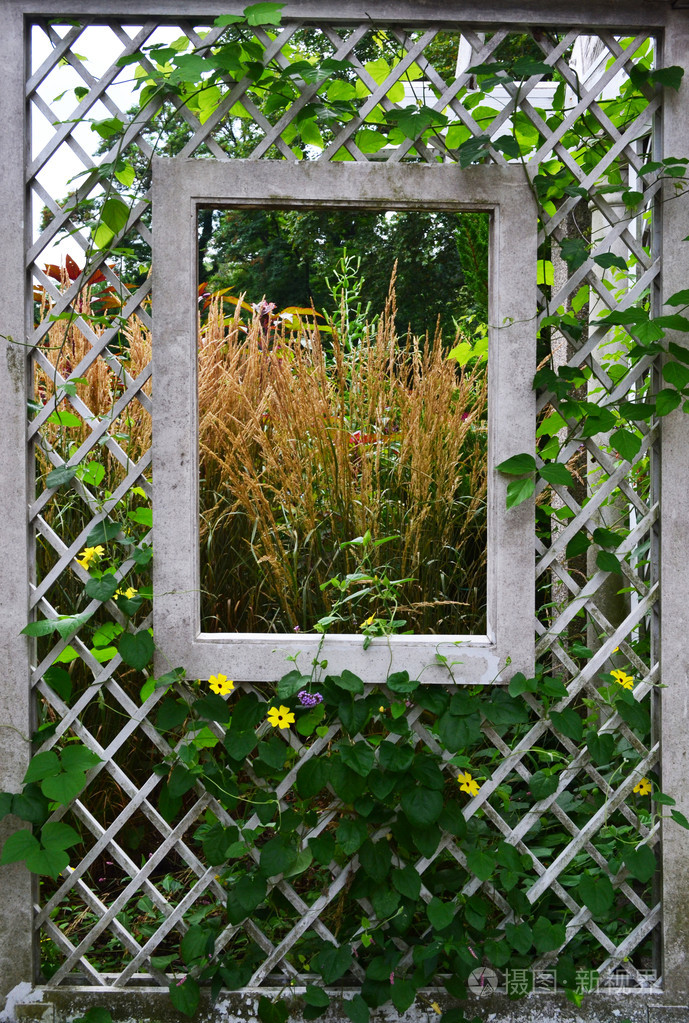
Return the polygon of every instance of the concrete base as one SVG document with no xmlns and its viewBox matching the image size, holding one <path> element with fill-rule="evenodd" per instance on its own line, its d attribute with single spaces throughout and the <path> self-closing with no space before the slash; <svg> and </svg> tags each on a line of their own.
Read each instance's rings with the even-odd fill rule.
<svg viewBox="0 0 689 1023">
<path fill-rule="evenodd" d="M 401 1016 L 391 1004 L 373 1012 L 370 1023 L 438 1023 L 443 1012 L 452 1007 L 461 1007 L 469 1023 L 689 1023 L 689 1007 L 668 1004 L 661 993 L 621 993 L 617 995 L 589 995 L 580 1008 L 575 1006 L 561 994 L 533 994 L 517 1001 L 500 994 L 470 998 L 461 1004 L 450 998 L 443 989 L 430 989 L 419 996 L 416 1005 Z M 172 1007 L 165 989 L 149 987 L 126 991 L 88 987 L 66 987 L 28 991 L 21 984 L 17 999 L 9 998 L 7 1011 L 0 1015 L 1 1023 L 67 1023 L 93 1007 L 106 1007 L 115 1020 L 127 1023 L 178 1023 L 182 1018 Z M 285 996 L 285 989 L 260 988 L 238 993 L 222 994 L 214 1005 L 203 998 L 195 1023 L 252 1023 L 257 1020 L 258 1001 L 261 996 L 276 998 Z M 343 993 L 340 989 L 329 992 L 337 999 L 321 1020 L 325 1023 L 342 1023 L 346 1018 L 339 1006 Z M 300 988 L 291 992 L 293 1004 L 290 1020 L 301 1020 Z"/>
</svg>

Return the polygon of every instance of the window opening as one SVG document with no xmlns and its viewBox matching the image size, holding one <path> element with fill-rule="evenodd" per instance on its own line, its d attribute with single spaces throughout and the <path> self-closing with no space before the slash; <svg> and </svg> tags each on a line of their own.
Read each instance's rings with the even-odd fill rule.
<svg viewBox="0 0 689 1023">
<path fill-rule="evenodd" d="M 199 210 L 200 305 L 198 347 L 200 567 L 201 628 L 203 632 L 336 632 L 367 637 L 406 634 L 471 635 L 486 634 L 487 336 L 488 214 L 398 210 L 204 210 Z"/>
</svg>

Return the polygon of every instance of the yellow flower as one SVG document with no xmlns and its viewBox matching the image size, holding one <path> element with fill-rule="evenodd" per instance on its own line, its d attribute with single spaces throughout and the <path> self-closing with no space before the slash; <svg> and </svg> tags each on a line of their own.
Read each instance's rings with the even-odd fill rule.
<svg viewBox="0 0 689 1023">
<path fill-rule="evenodd" d="M 386 710 L 386 709 L 383 705 L 379 706 L 379 713 L 384 714 Z"/>
<path fill-rule="evenodd" d="M 650 780 L 646 777 L 642 777 L 638 784 L 634 787 L 633 792 L 642 795 L 646 795 L 652 793 L 652 785 Z"/>
<path fill-rule="evenodd" d="M 221 673 L 217 675 L 213 675 L 207 680 L 212 691 L 220 695 L 227 695 L 235 689 L 234 682 Z"/>
<path fill-rule="evenodd" d="M 479 785 L 476 780 L 474 780 L 469 772 L 465 772 L 459 775 L 457 779 L 461 791 L 467 792 L 470 796 L 475 796 L 479 790 Z"/>
<path fill-rule="evenodd" d="M 372 625 L 375 619 L 375 613 L 368 618 L 362 622 L 360 628 L 364 629 Z"/>
<path fill-rule="evenodd" d="M 115 596 L 120 596 L 130 599 L 136 595 L 138 591 L 134 587 L 129 587 L 124 591 L 119 589 L 115 592 Z"/>
<path fill-rule="evenodd" d="M 84 569 L 88 569 L 93 561 L 101 558 L 105 552 L 104 546 L 100 545 L 92 547 L 86 547 L 81 553 L 77 561 Z"/>
<path fill-rule="evenodd" d="M 431 1004 L 431 1008 L 436 1014 L 441 1015 L 442 1015 L 442 1010 L 438 1003 L 436 1002 L 432 1002 Z"/>
<path fill-rule="evenodd" d="M 281 729 L 288 729 L 295 721 L 295 715 L 288 708 L 282 704 L 279 708 L 271 707 L 268 712 L 267 717 L 268 722 L 274 727 L 278 727 Z"/>
<path fill-rule="evenodd" d="M 617 683 L 626 689 L 630 690 L 634 688 L 634 681 L 633 676 L 626 674 L 622 669 L 616 669 L 610 672 L 610 673 Z"/>
</svg>

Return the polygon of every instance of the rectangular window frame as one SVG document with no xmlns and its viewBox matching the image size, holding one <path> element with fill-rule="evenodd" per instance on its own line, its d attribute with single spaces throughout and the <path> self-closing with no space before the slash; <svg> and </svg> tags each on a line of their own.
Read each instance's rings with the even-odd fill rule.
<svg viewBox="0 0 689 1023">
<path fill-rule="evenodd" d="M 219 672 L 245 682 L 276 681 L 296 664 L 307 675 L 315 661 L 326 662 L 329 674 L 349 669 L 370 683 L 382 684 L 391 672 L 405 670 L 425 683 L 487 683 L 503 681 L 518 670 L 531 674 L 534 660 L 535 576 L 533 499 L 513 509 L 506 509 L 507 481 L 494 467 L 513 454 L 534 451 L 536 338 L 537 213 L 531 189 L 522 167 L 359 163 L 353 162 L 224 161 L 172 158 L 153 158 L 153 382 L 156 406 L 153 440 L 154 517 L 156 536 L 153 568 L 156 674 L 181 666 L 189 678 L 204 679 Z M 489 269 L 487 569 L 487 635 L 375 637 L 364 651 L 362 636 L 258 633 L 204 633 L 200 632 L 199 471 L 197 376 L 197 218 L 199 207 L 238 208 L 355 208 L 462 212 L 480 210 L 490 212 Z"/>
</svg>

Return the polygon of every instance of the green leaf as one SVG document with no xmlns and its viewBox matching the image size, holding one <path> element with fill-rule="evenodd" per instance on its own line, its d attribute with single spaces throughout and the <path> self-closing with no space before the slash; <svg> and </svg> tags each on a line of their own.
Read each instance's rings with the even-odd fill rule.
<svg viewBox="0 0 689 1023">
<path fill-rule="evenodd" d="M 366 840 L 368 836 L 368 831 L 364 822 L 358 819 L 354 819 L 344 818 L 339 824 L 336 832 L 337 842 L 345 855 L 349 857 L 353 856 Z"/>
<path fill-rule="evenodd" d="M 48 750 L 34 755 L 31 759 L 23 780 L 24 784 L 41 780 L 47 777 L 56 775 L 61 770 L 59 760 L 57 754 L 52 750 Z"/>
<path fill-rule="evenodd" d="M 289 1016 L 289 1009 L 284 999 L 278 997 L 275 1001 L 263 996 L 259 997 L 258 1012 L 258 1017 L 261 1023 L 285 1023 Z"/>
<path fill-rule="evenodd" d="M 368 838 L 359 851 L 359 860 L 364 872 L 376 882 L 381 883 L 387 876 L 390 870 L 391 860 L 391 852 L 389 843 L 383 839 L 375 843 Z"/>
<path fill-rule="evenodd" d="M 328 832 L 324 832 L 315 838 L 309 838 L 308 843 L 309 847 L 312 851 L 315 861 L 321 865 L 328 866 L 334 857 L 336 849 L 336 844 L 334 836 Z"/>
<path fill-rule="evenodd" d="M 118 643 L 118 651 L 124 662 L 137 670 L 141 670 L 149 664 L 153 656 L 155 647 L 153 639 L 148 630 L 142 630 L 134 634 L 130 633 L 122 633 Z"/>
<path fill-rule="evenodd" d="M 152 512 L 151 508 L 141 506 L 128 512 L 127 517 L 132 521 L 138 524 L 151 528 L 152 526 Z"/>
<path fill-rule="evenodd" d="M 369 1007 L 360 995 L 356 994 L 351 1000 L 343 999 L 342 1004 L 342 1009 L 349 1020 L 353 1023 L 369 1023 L 370 1015 L 370 1011 Z"/>
<path fill-rule="evenodd" d="M 77 844 L 81 841 L 80 835 L 70 826 L 62 822 L 47 822 L 41 830 L 40 839 L 42 844 L 46 849 L 63 851 Z"/>
<path fill-rule="evenodd" d="M 662 369 L 662 375 L 665 380 L 674 387 L 681 390 L 689 384 L 689 366 L 677 361 L 673 361 L 665 364 Z"/>
<path fill-rule="evenodd" d="M 605 765 L 610 763 L 614 754 L 615 748 L 615 741 L 612 735 L 606 733 L 601 735 L 593 732 L 588 735 L 586 744 L 592 759 L 599 766 Z"/>
<path fill-rule="evenodd" d="M 287 872 L 295 863 L 297 856 L 297 851 L 284 836 L 279 835 L 269 840 L 261 849 L 260 856 L 260 868 L 265 877 L 272 877 Z"/>
<path fill-rule="evenodd" d="M 623 257 L 610 252 L 607 252 L 594 257 L 594 262 L 603 268 L 615 267 L 622 270 L 626 270 L 628 267 L 627 262 Z"/>
<path fill-rule="evenodd" d="M 558 776 L 555 774 L 547 774 L 542 770 L 538 770 L 532 775 L 529 782 L 529 787 L 535 799 L 539 801 L 545 799 L 556 791 L 558 784 Z"/>
<path fill-rule="evenodd" d="M 454 919 L 456 911 L 456 906 L 452 903 L 443 903 L 441 900 L 434 896 L 427 905 L 426 912 L 431 925 L 437 930 L 442 930 L 449 926 Z"/>
<path fill-rule="evenodd" d="M 375 751 L 362 740 L 353 745 L 349 746 L 342 743 L 339 746 L 340 753 L 343 761 L 349 768 L 362 777 L 367 777 L 373 768 L 375 763 Z"/>
<path fill-rule="evenodd" d="M 301 690 L 308 689 L 311 682 L 310 676 L 303 675 L 297 671 L 291 671 L 280 679 L 276 688 L 276 694 L 280 700 L 287 700 L 291 698 Z"/>
<path fill-rule="evenodd" d="M 564 924 L 555 924 L 550 922 L 545 916 L 541 916 L 537 920 L 533 928 L 533 942 L 539 955 L 558 949 L 566 941 L 566 930 Z"/>
<path fill-rule="evenodd" d="M 83 745 L 77 744 L 71 744 L 64 749 L 61 755 L 62 770 L 80 770 L 85 771 L 101 763 L 101 758 L 94 752 Z"/>
<path fill-rule="evenodd" d="M 481 719 L 478 713 L 469 715 L 461 718 L 446 712 L 438 721 L 438 734 L 446 749 L 451 752 L 456 752 L 477 740 L 481 735 L 480 729 Z"/>
<path fill-rule="evenodd" d="M 517 672 L 512 678 L 508 687 L 509 696 L 516 697 L 525 692 L 537 692 L 538 686 L 538 682 L 536 678 L 527 679 L 522 672 Z"/>
<path fill-rule="evenodd" d="M 609 878 L 603 875 L 583 877 L 576 889 L 578 896 L 595 917 L 606 914 L 612 907 L 614 902 L 614 890 Z"/>
<path fill-rule="evenodd" d="M 194 701 L 192 706 L 195 713 L 201 718 L 205 720 L 210 720 L 224 724 L 230 721 L 231 715 L 231 709 L 227 702 L 218 694 L 211 692 Z"/>
<path fill-rule="evenodd" d="M 541 466 L 538 471 L 540 476 L 548 482 L 555 485 L 570 486 L 574 484 L 574 480 L 570 471 L 566 466 L 560 463 L 553 462 Z"/>
<path fill-rule="evenodd" d="M 89 533 L 86 539 L 86 546 L 95 546 L 106 543 L 117 536 L 121 531 L 122 527 L 119 523 L 103 520 L 94 527 Z"/>
<path fill-rule="evenodd" d="M 256 908 L 265 900 L 268 891 L 266 879 L 258 875 L 248 875 L 244 874 L 239 879 L 228 891 L 228 909 L 231 915 L 231 922 L 235 924 L 251 915 Z"/>
<path fill-rule="evenodd" d="M 330 998 L 326 991 L 309 983 L 306 988 L 303 997 L 306 1004 L 320 1008 L 326 1008 L 330 1003 Z"/>
<path fill-rule="evenodd" d="M 213 932 L 199 925 L 191 925 L 181 939 L 180 948 L 182 960 L 189 966 L 205 958 L 214 948 Z"/>
<path fill-rule="evenodd" d="M 233 728 L 226 734 L 224 741 L 224 745 L 231 759 L 238 761 L 243 761 L 251 753 L 258 743 L 257 735 L 253 729 L 242 731 L 238 731 Z M 311 760 L 302 766 L 298 778 L 298 786 L 300 794 L 304 795 L 300 786 L 303 771 L 313 762 Z M 315 762 L 320 766 L 320 761 Z"/>
<path fill-rule="evenodd" d="M 131 164 L 124 162 L 120 163 L 118 162 L 115 172 L 115 176 L 120 183 L 126 188 L 129 188 L 133 183 L 135 179 L 135 169 Z"/>
<path fill-rule="evenodd" d="M 173 1007 L 185 1015 L 190 1017 L 194 1015 L 198 1007 L 200 999 L 200 990 L 196 981 L 188 975 L 182 984 L 173 979 L 170 983 L 169 992 L 169 997 Z"/>
<path fill-rule="evenodd" d="M 537 467 L 535 459 L 531 454 L 523 453 L 511 457 L 505 460 L 496 466 L 497 470 L 506 475 L 520 475 L 535 471 Z"/>
<path fill-rule="evenodd" d="M 491 145 L 491 141 L 489 135 L 482 135 L 473 137 L 464 142 L 457 148 L 456 153 L 461 167 L 464 168 L 485 158 Z"/>
<path fill-rule="evenodd" d="M 344 975 L 352 964 L 353 959 L 350 949 L 346 946 L 335 947 L 326 945 L 317 954 L 314 958 L 313 965 L 320 974 L 325 984 L 329 985 L 333 984 Z"/>
<path fill-rule="evenodd" d="M 676 292 L 665 301 L 665 305 L 676 306 L 682 306 L 689 305 L 689 289 L 683 289 L 677 292 Z"/>
<path fill-rule="evenodd" d="M 101 222 L 114 234 L 118 234 L 125 226 L 127 222 L 129 214 L 129 209 L 125 203 L 119 198 L 111 196 L 105 200 L 101 209 Z"/>
<path fill-rule="evenodd" d="M 156 726 L 159 731 L 164 732 L 169 731 L 180 726 L 186 719 L 189 713 L 189 709 L 185 702 L 171 697 L 167 697 L 161 701 L 158 707 L 156 718 Z"/>
<path fill-rule="evenodd" d="M 79 417 L 70 411 L 64 410 L 56 410 L 49 415 L 46 420 L 47 423 L 56 423 L 61 426 L 74 428 L 81 426 L 81 421 Z M 68 318 L 70 314 L 63 314 L 63 316 Z"/>
<path fill-rule="evenodd" d="M 71 481 L 77 473 L 78 466 L 73 466 L 63 465 L 53 470 L 47 475 L 45 483 L 48 489 L 55 489 Z"/>
<path fill-rule="evenodd" d="M 606 572 L 610 572 L 618 574 L 622 574 L 622 570 L 620 562 L 617 556 L 607 551 L 599 551 L 596 557 L 596 564 L 599 569 Z"/>
<path fill-rule="evenodd" d="M 493 698 L 484 705 L 483 710 L 486 718 L 494 724 L 501 726 L 525 723 L 529 720 L 529 712 L 523 701 L 514 698 L 502 690 L 496 687 Z"/>
<path fill-rule="evenodd" d="M 689 830 L 689 821 L 686 816 L 679 811 L 673 809 L 670 813 L 671 819 L 680 826 L 686 830 Z"/>
<path fill-rule="evenodd" d="M 41 790 L 48 799 L 67 805 L 82 791 L 86 784 L 86 776 L 84 771 L 75 770 L 62 772 L 54 776 L 45 778 L 41 784 Z"/>
<path fill-rule="evenodd" d="M 406 979 L 396 978 L 391 990 L 391 999 L 394 1006 L 398 1013 L 403 1014 L 413 1005 L 416 997 L 416 989 L 412 982 Z"/>
<path fill-rule="evenodd" d="M 408 672 L 403 671 L 390 674 L 386 680 L 385 684 L 388 689 L 396 694 L 407 695 L 413 692 L 418 688 L 420 684 L 418 680 L 410 680 Z"/>
<path fill-rule="evenodd" d="M 108 572 L 99 578 L 91 578 L 87 583 L 84 591 L 87 597 L 98 600 L 102 602 L 109 600 L 120 586 L 120 582 L 112 572 Z"/>
<path fill-rule="evenodd" d="M 31 854 L 37 852 L 40 848 L 39 842 L 32 834 L 30 830 L 23 828 L 9 835 L 4 844 L 0 860 L 0 864 L 8 864 L 25 860 Z"/>
<path fill-rule="evenodd" d="M 482 881 L 484 881 L 491 877 L 496 867 L 496 861 L 494 856 L 488 852 L 479 848 L 470 850 L 467 854 L 467 869 Z"/>
<path fill-rule="evenodd" d="M 531 947 L 533 939 L 532 930 L 528 923 L 524 922 L 518 925 L 507 923 L 505 927 L 505 936 L 510 945 L 518 952 L 523 955 L 527 953 Z"/>
<path fill-rule="evenodd" d="M 42 636 L 57 632 L 62 638 L 66 638 L 74 633 L 86 623 L 91 616 L 92 612 L 71 616 L 64 616 L 54 619 L 44 619 L 30 623 L 21 630 L 21 634 L 32 636 Z"/>
<path fill-rule="evenodd" d="M 319 757 L 314 756 L 300 765 L 296 784 L 298 793 L 302 798 L 311 799 L 321 791 L 328 782 L 330 770 L 330 762 L 322 753 Z"/>
<path fill-rule="evenodd" d="M 567 708 L 561 712 L 551 711 L 550 718 L 557 729 L 563 734 L 577 743 L 581 740 L 583 732 L 583 726 L 581 717 L 573 708 Z"/>
<path fill-rule="evenodd" d="M 677 92 L 681 84 L 684 73 L 684 68 L 680 66 L 670 66 L 665 68 L 658 68 L 651 71 L 650 80 L 666 88 L 670 88 Z"/>
<path fill-rule="evenodd" d="M 260 2 L 244 8 L 244 14 L 250 26 L 273 25 L 279 26 L 281 22 L 281 11 L 285 4 L 273 2 Z"/>
<path fill-rule="evenodd" d="M 173 769 L 168 780 L 167 785 L 170 797 L 175 800 L 180 798 L 194 787 L 196 780 L 196 776 L 182 764 L 177 764 Z"/>
<path fill-rule="evenodd" d="M 24 787 L 23 793 L 16 794 L 13 798 L 11 812 L 21 819 L 37 825 L 42 823 L 49 814 L 49 804 L 37 785 L 31 784 Z"/>
<path fill-rule="evenodd" d="M 624 863 L 632 877 L 644 883 L 648 882 L 654 874 L 657 868 L 656 856 L 650 846 L 643 844 L 636 850 L 632 849 L 625 853 L 624 859 Z"/>
<path fill-rule="evenodd" d="M 566 555 L 567 559 L 576 557 L 586 552 L 592 543 L 584 531 L 578 533 L 570 540 L 566 546 Z"/>
<path fill-rule="evenodd" d="M 345 669 L 340 676 L 331 677 L 331 681 L 339 688 L 354 694 L 362 694 L 364 691 L 364 683 L 359 677 L 347 669 Z"/>
<path fill-rule="evenodd" d="M 588 247 L 582 239 L 578 238 L 572 239 L 563 239 L 560 243 L 561 257 L 568 265 L 570 272 L 573 272 L 585 263 L 589 256 L 589 252 Z"/>
<path fill-rule="evenodd" d="M 233 826 L 226 828 L 219 821 L 205 833 L 203 839 L 203 850 L 206 861 L 211 865 L 219 865 L 225 862 L 229 856 L 228 849 L 237 840 L 239 832 L 237 828 Z"/>
<path fill-rule="evenodd" d="M 441 814 L 443 807 L 443 795 L 436 790 L 426 789 L 416 786 L 404 793 L 401 799 L 401 806 L 407 818 L 412 826 L 422 828 L 435 822 Z"/>
<path fill-rule="evenodd" d="M 668 415 L 678 407 L 682 400 L 681 394 L 676 390 L 665 388 L 659 391 L 656 395 L 656 412 L 657 416 L 662 417 Z"/>
<path fill-rule="evenodd" d="M 63 701 L 69 702 L 72 689 L 72 682 L 71 677 L 67 671 L 54 663 L 44 674 L 44 680 Z"/>
<path fill-rule="evenodd" d="M 535 481 L 531 478 L 514 480 L 508 484 L 506 499 L 506 507 L 509 508 L 518 506 L 533 495 L 535 488 Z"/>
<path fill-rule="evenodd" d="M 380 132 L 369 128 L 363 128 L 356 133 L 354 141 L 362 153 L 369 154 L 378 152 L 388 144 L 387 136 Z"/>
<path fill-rule="evenodd" d="M 47 875 L 55 879 L 69 864 L 69 856 L 65 851 L 56 849 L 47 849 L 41 848 L 27 855 L 26 862 L 27 869 L 33 873 L 41 875 Z"/>
<path fill-rule="evenodd" d="M 380 765 L 384 770 L 399 773 L 405 772 L 410 768 L 414 758 L 414 751 L 409 745 L 396 744 L 384 739 L 379 748 L 379 761 Z"/>
<path fill-rule="evenodd" d="M 418 900 L 421 888 L 421 878 L 413 866 L 408 866 L 402 869 L 393 869 L 391 876 L 391 881 L 396 890 L 403 896 L 416 902 Z"/>
<path fill-rule="evenodd" d="M 624 459 L 630 461 L 638 454 L 642 444 L 642 439 L 640 435 L 632 431 L 625 429 L 620 429 L 611 434 L 610 441 L 611 445 L 620 455 Z"/>
</svg>

